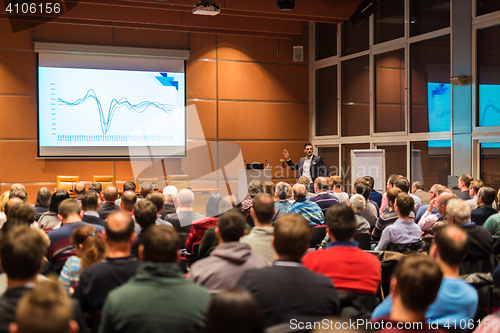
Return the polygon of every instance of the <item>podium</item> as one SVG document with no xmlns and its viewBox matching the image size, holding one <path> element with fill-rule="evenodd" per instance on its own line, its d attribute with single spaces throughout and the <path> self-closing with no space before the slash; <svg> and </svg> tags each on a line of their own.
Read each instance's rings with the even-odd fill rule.
<svg viewBox="0 0 500 333">
<path fill-rule="evenodd" d="M 248 187 L 249 183 L 255 180 L 259 180 L 263 186 L 267 181 L 271 181 L 272 177 L 272 169 L 251 170 L 239 169 L 238 172 L 238 200 L 242 201 L 247 197 L 248 193 Z"/>
</svg>

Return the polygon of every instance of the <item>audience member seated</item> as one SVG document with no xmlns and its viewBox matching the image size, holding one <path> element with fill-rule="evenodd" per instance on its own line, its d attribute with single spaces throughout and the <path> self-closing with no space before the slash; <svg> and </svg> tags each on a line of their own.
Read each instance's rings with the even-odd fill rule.
<svg viewBox="0 0 500 333">
<path fill-rule="evenodd" d="M 193 221 L 191 229 L 185 244 L 185 248 L 188 253 L 192 253 L 194 244 L 199 242 L 202 240 L 203 236 L 208 229 L 216 226 L 217 224 L 218 217 L 220 214 L 219 205 L 222 199 L 221 194 L 217 192 L 212 194 L 211 194 L 207 201 L 206 208 L 206 216 L 199 219 Z"/>
<path fill-rule="evenodd" d="M 207 290 L 185 279 L 178 265 L 180 240 L 178 235 L 172 227 L 152 225 L 144 234 L 143 241 L 139 249 L 139 256 L 145 263 L 137 270 L 137 274 L 121 286 L 110 292 L 103 308 L 99 329 L 100 333 L 116 332 L 131 333 L 173 332 L 198 333 L 205 323 L 206 310 L 210 301 L 210 296 Z"/>
<path fill-rule="evenodd" d="M 37 225 L 35 221 L 36 217 L 35 211 L 32 205 L 26 202 L 18 202 L 11 206 L 8 202 L 8 217 L 2 228 L 2 232 L 6 232 L 13 227 L 23 225 L 27 226 L 31 226 L 37 229 Z M 13 198 L 8 200 L 10 201 L 18 198 Z"/>
<path fill-rule="evenodd" d="M 80 205 L 81 203 L 81 198 L 82 194 L 86 191 L 86 185 L 82 182 L 77 182 L 74 186 L 75 199 Z"/>
<path fill-rule="evenodd" d="M 40 219 L 38 221 L 39 228 L 46 230 L 58 229 L 61 225 L 61 221 L 58 215 L 58 209 L 60 204 L 65 200 L 70 198 L 69 194 L 66 190 L 62 189 L 57 191 L 51 196 L 49 210 L 41 215 Z"/>
<path fill-rule="evenodd" d="M 45 187 L 41 187 L 37 192 L 37 194 L 34 207 L 36 215 L 36 221 L 38 221 L 42 214 L 48 211 L 48 210 L 50 206 L 51 193 L 49 189 Z"/>
<path fill-rule="evenodd" d="M 329 178 L 332 180 L 332 188 L 333 190 L 331 194 L 332 194 L 338 198 L 340 202 L 346 204 L 344 205 L 349 205 L 349 195 L 345 192 L 342 191 L 342 178 L 338 176 L 333 176 Z"/>
<path fill-rule="evenodd" d="M 391 278 L 392 302 L 392 307 L 389 316 L 379 318 L 374 322 L 379 324 L 384 323 L 384 328 L 378 331 L 382 333 L 409 332 L 416 332 L 437 333 L 443 331 L 431 327 L 425 323 L 427 308 L 435 301 L 443 279 L 443 274 L 439 266 L 432 258 L 421 255 L 410 255 L 403 258 L 396 268 L 393 277 Z M 414 328 L 417 324 L 421 325 L 421 328 Z"/>
<path fill-rule="evenodd" d="M 23 202 L 27 202 L 28 196 L 28 195 L 24 189 L 24 185 L 23 188 L 23 189 L 11 189 L 9 193 L 9 198 L 20 198 Z"/>
<path fill-rule="evenodd" d="M 471 222 L 470 212 L 471 214 L 470 205 L 459 199 L 452 199 L 447 203 L 446 211 L 448 223 L 456 224 L 462 228 L 468 234 L 470 245 L 467 255 L 463 261 L 460 268 L 460 275 L 481 272 L 487 273 L 493 271 L 494 267 L 492 263 L 492 248 L 493 244 L 492 237 L 486 229 Z"/>
<path fill-rule="evenodd" d="M 122 194 L 127 191 L 131 191 L 135 193 L 136 191 L 136 186 L 135 182 L 131 181 L 127 181 L 123 184 L 122 193 Z M 121 197 L 116 200 L 115 201 L 115 205 L 120 206 L 121 202 Z"/>
<path fill-rule="evenodd" d="M 152 192 L 147 195 L 146 199 L 152 202 L 156 207 L 158 212 L 160 212 L 163 208 L 164 203 L 165 199 L 162 193 L 156 192 Z M 172 224 L 171 223 L 166 221 L 159 217 L 158 213 L 157 215 L 156 222 L 155 220 L 156 225 L 163 225 L 172 226 Z"/>
<path fill-rule="evenodd" d="M 9 197 L 10 192 L 8 190 L 6 199 L 4 206 L 4 211 L 5 219 L 2 223 L 2 229 L 7 219 L 7 217 L 9 213 L 9 209 L 16 204 L 21 203 L 23 203 L 22 199 L 16 197 L 10 198 Z"/>
<path fill-rule="evenodd" d="M 388 211 L 384 213 L 378 218 L 374 228 L 371 237 L 372 241 L 379 242 L 382 232 L 388 225 L 392 225 L 398 218 L 398 214 L 395 210 L 395 201 L 398 194 L 402 192 L 400 188 L 394 187 L 387 190 L 386 195 L 388 203 Z"/>
<path fill-rule="evenodd" d="M 369 222 L 371 228 L 373 228 L 376 222 L 378 215 L 377 209 L 375 205 L 369 201 L 369 196 L 372 189 L 368 180 L 364 177 L 360 177 L 355 180 L 352 193 L 355 194 L 359 194 L 363 196 L 366 200 L 365 209 L 359 214 L 363 217 Z"/>
<path fill-rule="evenodd" d="M 409 216 L 414 207 L 414 201 L 409 195 L 402 190 L 397 196 L 395 204 L 395 210 L 398 215 L 398 218 L 392 225 L 386 226 L 382 232 L 380 241 L 374 250 L 377 251 L 383 251 L 390 244 L 410 244 L 419 242 L 422 234 L 420 227 L 412 221 L 412 220 Z"/>
<path fill-rule="evenodd" d="M 275 191 L 275 197 L 278 199 L 274 202 L 275 214 L 272 219 L 272 222 L 275 223 L 279 217 L 280 215 L 285 214 L 286 210 L 291 203 L 287 200 L 288 195 L 291 189 L 291 187 L 288 183 L 284 182 L 280 182 L 276 184 Z"/>
<path fill-rule="evenodd" d="M 429 231 L 437 225 L 435 224 L 440 225 L 447 222 L 446 218 L 446 207 L 449 200 L 456 198 L 455 194 L 449 190 L 447 190 L 439 195 L 438 197 L 433 199 L 430 204 L 427 210 L 421 218 L 418 224 L 423 231 Z M 439 215 L 431 213 L 436 208 Z"/>
<path fill-rule="evenodd" d="M 31 333 L 35 332 L 52 333 L 79 333 L 79 328 L 78 323 L 72 319 L 72 304 L 69 298 L 65 294 L 63 289 L 57 282 L 48 280 L 37 283 L 32 290 L 26 292 L 20 300 L 16 311 L 15 322 L 11 323 L 10 328 L 10 333 Z"/>
<path fill-rule="evenodd" d="M 147 196 L 149 194 L 153 192 L 155 188 L 155 186 L 151 181 L 147 181 L 140 184 L 140 193 L 141 199 L 145 199 Z"/>
<path fill-rule="evenodd" d="M 179 191 L 177 197 L 177 213 L 167 215 L 166 220 L 171 223 L 174 228 L 180 235 L 182 244 L 186 244 L 185 243 L 190 232 L 193 220 L 201 219 L 204 216 L 195 212 L 194 212 L 192 207 L 194 199 L 194 194 L 190 189 L 184 188 Z"/>
<path fill-rule="evenodd" d="M 444 326 L 448 321 L 448 325 L 453 322 L 468 321 L 474 318 L 478 302 L 478 296 L 476 290 L 460 278 L 459 272 L 461 262 L 466 255 L 469 247 L 469 242 L 468 237 L 464 230 L 456 226 L 448 224 L 437 231 L 429 255 L 434 258 L 443 273 L 443 279 L 436 300 L 428 307 L 425 318 L 433 323 L 437 321 L 439 326 Z M 390 295 L 373 311 L 372 318 L 390 315 L 392 304 L 392 295 Z"/>
<path fill-rule="evenodd" d="M 295 213 L 301 215 L 308 220 L 310 225 L 324 225 L 324 216 L 321 209 L 318 204 L 314 203 L 307 199 L 306 194 L 307 194 L 307 190 L 306 186 L 302 184 L 296 183 L 293 187 L 293 196 L 296 201 L 286 208 L 286 213 Z"/>
<path fill-rule="evenodd" d="M 388 209 L 388 205 L 387 196 L 385 192 L 382 198 L 382 203 L 379 209 L 379 215 L 381 215 Z M 394 187 L 395 180 L 400 176 L 397 174 L 391 174 L 388 178 L 386 185 L 387 190 L 388 190 Z"/>
<path fill-rule="evenodd" d="M 430 196 L 429 192 L 426 192 L 423 183 L 419 181 L 417 181 L 412 184 L 411 191 L 411 193 L 420 198 L 421 201 L 421 205 L 426 205 L 430 204 Z"/>
<path fill-rule="evenodd" d="M 470 184 L 473 179 L 470 175 L 466 174 L 462 174 L 459 178 L 458 183 L 458 187 L 461 192 L 456 196 L 460 199 L 465 200 L 469 200 L 470 198 L 469 190 Z"/>
<path fill-rule="evenodd" d="M 111 213 L 115 212 L 120 211 L 120 207 L 114 204 L 118 197 L 118 190 L 116 186 L 112 185 L 108 185 L 104 190 L 101 196 L 102 201 L 98 210 L 99 216 L 105 221 Z"/>
<path fill-rule="evenodd" d="M 489 187 L 482 187 L 479 191 L 477 197 L 477 208 L 471 211 L 471 221 L 477 225 L 482 226 L 488 218 L 492 215 L 498 212 L 492 206 L 496 196 L 496 192 L 493 188 Z"/>
<path fill-rule="evenodd" d="M 311 185 L 311 181 L 308 177 L 304 176 L 300 176 L 297 181 L 297 183 L 304 185 L 306 187 L 307 191 L 306 195 L 307 199 L 310 199 L 315 196 L 315 193 L 310 192 L 313 191 L 313 185 Z"/>
<path fill-rule="evenodd" d="M 80 302 L 81 309 L 85 316 L 89 327 L 94 327 L 97 323 L 96 316 L 101 310 L 109 292 L 129 280 L 136 272 L 141 263 L 137 258 L 131 255 L 131 249 L 136 237 L 133 220 L 129 215 L 123 212 L 116 212 L 109 215 L 106 225 L 106 229 L 102 236 L 108 247 L 107 257 L 99 264 L 88 267 L 81 272 L 79 283 L 75 291 L 75 296 Z"/>
<path fill-rule="evenodd" d="M 272 218 L 275 212 L 274 202 L 271 196 L 265 193 L 261 193 L 254 197 L 252 207 L 250 213 L 255 224 L 248 235 L 241 237 L 240 242 L 250 245 L 252 253 L 261 255 L 271 262 L 274 260 L 274 253 L 271 242 L 273 237 L 273 233 L 274 229 L 271 223 Z"/>
<path fill-rule="evenodd" d="M 158 215 L 159 215 L 161 219 L 166 220 L 166 216 L 169 214 L 172 214 L 176 212 L 175 202 L 177 197 L 178 190 L 175 186 L 169 185 L 170 186 L 166 186 L 163 190 L 163 194 L 165 198 L 164 205 L 162 209 L 159 213 Z"/>
<path fill-rule="evenodd" d="M 245 219 L 243 215 L 233 210 L 231 210 L 222 214 L 219 218 L 215 233 L 219 241 L 219 245 L 212 252 L 207 258 L 199 260 L 192 265 L 187 277 L 190 280 L 208 288 L 211 293 L 217 293 L 224 289 L 233 287 L 238 279 L 244 271 L 250 269 L 267 267 L 271 264 L 267 259 L 259 255 L 251 253 L 251 247 L 247 244 L 239 242 L 240 237 L 243 236 L 245 229 Z"/>
<path fill-rule="evenodd" d="M 105 221 L 100 217 L 98 213 L 99 203 L 99 195 L 94 191 L 87 191 L 82 194 L 80 202 L 83 212 L 82 221 L 87 223 L 99 225 L 105 227 Z"/>
<path fill-rule="evenodd" d="M 366 205 L 366 201 L 364 197 L 359 194 L 354 194 L 350 199 L 350 206 L 353 210 L 355 214 L 356 226 L 356 230 L 355 234 L 366 234 L 370 233 L 370 224 L 365 218 L 361 216 L 361 212 L 365 209 Z"/>
<path fill-rule="evenodd" d="M 496 240 L 500 238 L 500 214 L 498 213 L 497 213 L 490 216 L 483 225 L 484 228 L 489 231 L 492 236 L 494 240 Z M 500 191 L 499 189 L 497 196 L 497 200 L 499 200 Z"/>
<path fill-rule="evenodd" d="M 241 207 L 242 211 L 247 219 L 250 215 L 250 209 L 252 206 L 253 202 L 253 198 L 258 194 L 263 193 L 263 186 L 260 181 L 256 180 L 254 180 L 249 183 L 248 188 L 248 193 L 249 197 L 243 201 L 242 200 Z"/>
<path fill-rule="evenodd" d="M 134 217 L 134 206 L 137 202 L 137 198 L 136 193 L 130 190 L 126 190 L 128 191 L 123 192 L 120 199 L 121 199 L 120 204 L 121 211 L 125 212 L 126 213 L 132 217 Z"/>
<path fill-rule="evenodd" d="M 438 184 L 434 184 L 429 191 L 430 199 L 430 200 L 431 201 L 439 196 L 441 193 L 445 192 L 447 188 L 445 186 Z M 418 223 L 423 215 L 427 210 L 430 204 L 431 203 L 429 201 L 429 204 L 423 205 L 421 206 L 416 215 L 416 222 Z M 434 214 L 438 215 L 439 218 L 440 216 L 439 212 L 438 214 L 436 208 L 434 208 L 431 213 Z"/>
<path fill-rule="evenodd" d="M 472 180 L 470 184 L 469 189 L 469 193 L 470 199 L 465 201 L 471 208 L 471 210 L 476 208 L 477 206 L 477 194 L 479 193 L 479 189 L 484 186 L 484 183 L 480 180 Z"/>
<path fill-rule="evenodd" d="M 90 225 L 84 225 L 74 229 L 71 235 L 71 243 L 75 250 L 76 255 L 68 257 L 60 273 L 59 282 L 61 282 L 69 296 L 74 295 L 74 286 L 78 283 L 81 271 L 87 267 L 100 263 L 101 261 L 106 255 L 107 248 L 105 243 L 95 227 Z M 97 194 L 93 190 L 92 192 L 97 196 Z"/>
<path fill-rule="evenodd" d="M 373 254 L 365 252 L 358 247 L 358 243 L 354 241 L 354 237 L 356 230 L 356 224 L 354 211 L 346 205 L 341 204 L 332 206 L 328 209 L 326 218 L 327 230 L 331 240 L 326 250 L 318 250 L 307 253 L 302 260 L 305 267 L 316 272 L 327 276 L 332 280 L 335 287 L 340 291 L 344 291 L 365 294 L 375 294 L 381 282 L 381 266 L 379 260 Z"/>
<path fill-rule="evenodd" d="M 421 206 L 421 201 L 419 197 L 413 194 L 409 193 L 410 187 L 410 183 L 408 179 L 404 176 L 399 176 L 396 180 L 394 184 L 394 186 L 401 189 L 403 193 L 407 193 L 413 200 L 414 202 L 414 206 L 413 210 L 414 214 L 417 214 Z"/>
<path fill-rule="evenodd" d="M 89 186 L 89 192 L 90 190 L 94 191 L 100 195 L 103 189 L 101 184 L 97 182 L 92 182 Z"/>
<path fill-rule="evenodd" d="M 233 332 L 244 333 L 264 333 L 264 326 L 261 311 L 253 296 L 249 292 L 242 288 L 238 287 L 234 287 L 213 296 L 209 308 L 207 318 L 207 325 L 203 333 L 210 333 Z"/>
<path fill-rule="evenodd" d="M 327 179 L 323 177 L 316 177 L 314 184 L 314 188 L 316 195 L 309 200 L 319 205 L 322 210 L 323 215 L 325 214 L 327 209 L 331 206 L 335 204 L 339 204 L 340 200 L 336 197 L 326 192 L 330 189 Z"/>
<path fill-rule="evenodd" d="M 275 195 L 275 184 L 271 181 L 266 181 L 263 187 L 263 193 L 270 195 L 273 200 L 273 202 L 276 200 Z"/>
<path fill-rule="evenodd" d="M 371 188 L 371 192 L 369 196 L 369 199 L 377 204 L 377 211 L 381 205 L 381 203 L 383 195 L 374 189 L 374 186 L 375 182 L 374 178 L 370 176 L 366 176 L 366 178 L 369 182 L 372 189 Z"/>
<path fill-rule="evenodd" d="M 265 326 L 269 327 L 295 319 L 302 321 L 313 320 L 335 315 L 339 312 L 339 299 L 336 289 L 329 278 L 310 271 L 301 265 L 301 259 L 309 247 L 312 237 L 311 228 L 303 217 L 295 214 L 283 214 L 275 224 L 273 245 L 276 259 L 272 267 L 245 271 L 236 284 L 249 290 L 255 298 L 264 317 Z"/>
<path fill-rule="evenodd" d="M 73 199 L 65 199 L 59 206 L 59 214 L 63 225 L 59 228 L 51 231 L 48 234 L 50 241 L 50 245 L 47 251 L 47 258 L 53 265 L 58 274 L 59 274 L 67 259 L 72 255 L 76 255 L 74 247 L 71 242 L 71 236 L 74 230 L 80 226 L 91 225 L 85 222 L 81 221 L 79 204 Z M 103 226 L 96 225 L 92 225 L 93 226 L 100 232 L 104 230 Z"/>
<path fill-rule="evenodd" d="M 131 250 L 132 255 L 138 258 L 138 252 L 140 244 L 142 244 L 142 238 L 146 230 L 152 226 L 156 224 L 157 212 L 157 207 L 150 201 L 146 199 L 140 201 L 135 204 L 133 212 L 135 221 L 135 226 L 134 231 L 138 225 L 140 230 L 136 238 Z"/>
<path fill-rule="evenodd" d="M 0 259 L 2 263 L 2 267 L 7 276 L 7 289 L 4 294 L 0 297 L 0 333 L 9 333 L 9 324 L 15 320 L 16 316 L 16 308 L 22 296 L 33 288 L 37 282 L 37 273 L 41 271 L 45 263 L 44 256 L 47 246 L 45 241 L 40 233 L 35 229 L 24 226 L 13 227 L 9 232 L 2 235 L 2 240 L 0 243 Z M 82 323 L 79 329 L 83 332 L 86 328 Z M 73 313 L 79 313 L 78 308 L 76 306 Z M 81 315 L 74 318 L 81 317 Z"/>
</svg>

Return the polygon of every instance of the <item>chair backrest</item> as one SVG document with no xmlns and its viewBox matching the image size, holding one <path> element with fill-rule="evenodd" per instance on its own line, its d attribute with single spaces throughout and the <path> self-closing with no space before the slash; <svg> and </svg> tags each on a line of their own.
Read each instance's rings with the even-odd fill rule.
<svg viewBox="0 0 500 333">
<path fill-rule="evenodd" d="M 141 188 L 142 187 L 140 187 L 143 182 L 147 182 L 148 181 L 152 182 L 155 186 L 155 188 L 158 188 L 159 186 L 159 182 L 158 178 L 137 178 L 136 182 L 137 190 L 138 191 L 140 192 Z"/>
<path fill-rule="evenodd" d="M 371 250 L 371 234 L 369 233 L 365 233 L 367 234 L 359 234 L 355 235 L 354 240 L 358 242 L 359 244 L 359 248 L 361 248 L 363 250 Z"/>
<path fill-rule="evenodd" d="M 64 189 L 68 191 L 72 191 L 74 189 L 74 185 L 80 181 L 80 177 L 78 176 L 57 176 L 56 179 L 56 190 Z"/>
<path fill-rule="evenodd" d="M 176 186 L 175 187 L 180 190 L 184 188 L 189 187 L 189 176 L 187 175 L 167 175 L 167 179 L 168 185 Z"/>
<path fill-rule="evenodd" d="M 113 176 L 95 176 L 95 174 L 92 178 L 92 182 L 97 182 L 101 184 L 104 190 L 108 185 L 116 185 L 115 177 Z"/>
<path fill-rule="evenodd" d="M 322 242 L 326 235 L 326 226 L 316 226 L 312 228 L 313 233 L 313 237 L 311 241 L 311 248 L 315 248 L 316 246 Z"/>
<path fill-rule="evenodd" d="M 197 242 L 193 244 L 193 248 L 192 252 L 189 257 L 189 264 L 191 265 L 195 262 L 200 259 L 199 252 L 200 242 Z"/>
</svg>

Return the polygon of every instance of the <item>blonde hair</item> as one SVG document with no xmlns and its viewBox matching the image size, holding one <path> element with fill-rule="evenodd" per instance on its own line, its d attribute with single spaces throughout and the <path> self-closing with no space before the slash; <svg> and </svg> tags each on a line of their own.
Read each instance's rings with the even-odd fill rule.
<svg viewBox="0 0 500 333">
<path fill-rule="evenodd" d="M 5 211 L 5 206 L 9 199 L 10 191 L 4 191 L 0 196 L 0 211 L 3 212 Z"/>
</svg>

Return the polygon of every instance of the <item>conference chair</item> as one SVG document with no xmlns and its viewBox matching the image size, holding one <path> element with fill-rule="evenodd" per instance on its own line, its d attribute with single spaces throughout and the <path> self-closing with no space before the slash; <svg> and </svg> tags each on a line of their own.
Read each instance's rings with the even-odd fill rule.
<svg viewBox="0 0 500 333">
<path fill-rule="evenodd" d="M 322 226 L 314 226 L 312 229 L 313 233 L 313 237 L 310 244 L 312 249 L 313 248 L 314 248 L 322 242 L 326 235 L 326 226 L 324 225 L 320 225 Z"/>
<path fill-rule="evenodd" d="M 167 179 L 168 185 L 170 185 L 174 186 L 179 190 L 184 188 L 189 187 L 189 179 L 188 175 L 167 175 Z"/>
<path fill-rule="evenodd" d="M 159 188 L 159 179 L 157 178 L 137 178 L 136 181 L 137 190 L 139 193 L 141 189 L 141 185 L 144 181 L 145 182 L 149 181 L 153 183 L 155 188 Z"/>
<path fill-rule="evenodd" d="M 73 191 L 74 189 L 75 184 L 79 182 L 80 180 L 80 176 L 59 176 L 59 174 L 56 178 L 56 190 L 59 190 L 64 189 L 68 191 Z"/>
<path fill-rule="evenodd" d="M 362 250 L 371 250 L 371 234 L 369 233 L 365 233 L 367 234 L 359 234 L 355 235 L 354 240 L 358 242 L 359 246 Z"/>
<path fill-rule="evenodd" d="M 92 178 L 92 182 L 97 182 L 101 184 L 104 190 L 108 185 L 116 185 L 115 177 L 113 176 L 98 176 L 94 175 Z"/>
</svg>

